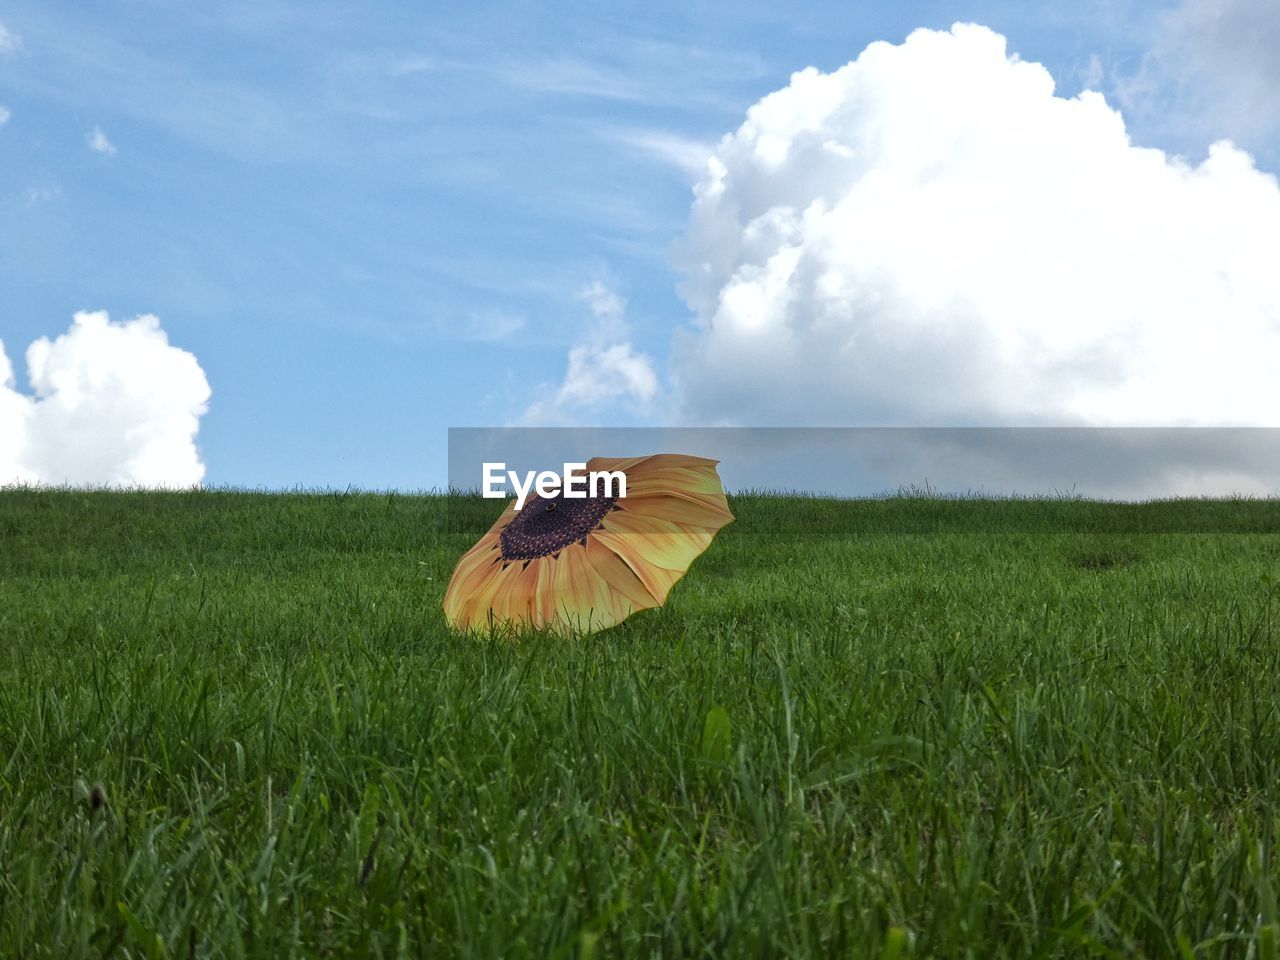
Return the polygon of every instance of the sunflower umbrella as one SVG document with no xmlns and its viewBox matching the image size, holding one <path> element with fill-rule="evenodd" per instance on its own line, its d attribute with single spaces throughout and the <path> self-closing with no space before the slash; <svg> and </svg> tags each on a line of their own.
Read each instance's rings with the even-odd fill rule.
<svg viewBox="0 0 1280 960">
<path fill-rule="evenodd" d="M 661 604 L 693 560 L 707 548 L 718 529 L 733 521 L 715 466 L 718 461 L 685 455 L 661 454 L 630 458 L 594 458 L 586 464 L 587 471 L 622 471 L 626 477 L 626 497 L 539 498 L 533 494 L 518 512 L 513 500 L 490 530 L 460 560 L 447 587 L 443 607 L 448 622 L 458 629 L 475 630 L 501 625 L 587 633 L 615 625 L 634 612 Z"/>
</svg>

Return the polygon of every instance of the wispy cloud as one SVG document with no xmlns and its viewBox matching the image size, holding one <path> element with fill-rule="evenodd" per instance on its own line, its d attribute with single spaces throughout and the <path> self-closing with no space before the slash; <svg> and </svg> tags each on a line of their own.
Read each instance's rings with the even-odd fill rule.
<svg viewBox="0 0 1280 960">
<path fill-rule="evenodd" d="M 521 420 L 524 425 L 545 426 L 582 425 L 584 421 L 621 408 L 625 414 L 648 409 L 660 390 L 652 359 L 629 343 L 625 301 L 604 283 L 597 281 L 578 291 L 577 297 L 588 306 L 593 319 L 583 341 L 570 349 L 566 373 L 559 385 L 543 385 L 537 392 L 541 397 L 526 408 Z"/>
<path fill-rule="evenodd" d="M 394 58 L 387 69 L 390 75 L 399 77 L 420 75 L 438 70 L 442 66 L 437 58 L 419 55 L 409 55 Z"/>
<path fill-rule="evenodd" d="M 30 186 L 24 191 L 23 196 L 24 204 L 28 209 L 42 204 L 59 200 L 63 195 L 61 187 L 56 183 L 50 182 Z"/>
<path fill-rule="evenodd" d="M 661 106 L 685 112 L 710 108 L 734 113 L 741 108 L 741 100 L 728 92 L 735 86 L 772 72 L 758 56 L 726 48 L 712 48 L 610 35 L 580 46 L 573 56 L 550 56 L 492 63 L 492 69 L 511 86 L 538 93 L 607 100 L 625 104 Z"/>
<path fill-rule="evenodd" d="M 504 72 L 506 80 L 513 85 L 525 89 L 548 93 L 635 102 L 644 102 L 653 98 L 640 82 L 625 72 L 579 60 L 565 59 L 553 59 L 544 61 L 511 65 Z"/>
<path fill-rule="evenodd" d="M 0 127 L 3 127 L 11 117 L 11 113 L 9 109 L 2 105 L 0 105 Z"/>
<path fill-rule="evenodd" d="M 1159 19 L 1155 40 L 1135 73 L 1115 77 L 1115 96 L 1130 114 L 1166 133 L 1190 139 L 1229 137 L 1262 153 L 1280 127 L 1280 59 L 1275 52 L 1280 45 L 1280 20 L 1273 0 L 1184 0 Z"/>
<path fill-rule="evenodd" d="M 1093 54 L 1078 75 L 1084 89 L 1100 91 L 1106 78 L 1106 71 L 1102 60 L 1097 54 Z"/>
<path fill-rule="evenodd" d="M 40 31 L 42 56 L 25 69 L 6 78 L 14 89 L 42 101 L 59 103 L 87 113 L 107 112 L 157 125 L 190 142 L 241 159 L 276 160 L 318 156 L 320 144 L 329 142 L 314 95 L 308 100 L 289 90 L 269 89 L 211 74 L 197 61 L 173 56 L 163 48 L 150 47 L 122 32 L 93 31 L 63 11 L 51 15 Z M 91 147 L 95 131 L 88 132 L 87 139 Z"/>
<path fill-rule="evenodd" d="M 12 53 L 16 52 L 22 49 L 22 38 L 12 31 L 0 20 L 0 55 Z"/>
<path fill-rule="evenodd" d="M 578 291 L 577 298 L 588 305 L 594 319 L 593 334 L 601 340 L 617 339 L 626 334 L 625 303 L 611 288 L 601 281 L 595 281 Z"/>
<path fill-rule="evenodd" d="M 487 344 L 501 344 L 510 342 L 528 324 L 525 315 L 501 309 L 481 309 L 462 313 L 394 318 L 375 315 L 351 316 L 325 323 L 334 329 L 349 333 L 353 332 L 367 338 L 397 345 L 411 345 L 440 340 L 448 340 Z"/>
<path fill-rule="evenodd" d="M 632 128 L 608 128 L 602 132 L 607 138 L 623 146 L 637 150 L 680 172 L 691 179 L 702 176 L 706 171 L 706 165 L 715 148 L 714 144 L 660 129 Z"/>
<path fill-rule="evenodd" d="M 525 326 L 525 316 L 500 310 L 479 310 L 471 312 L 463 317 L 448 321 L 440 321 L 437 325 L 437 330 L 441 335 L 454 339 L 488 343 L 498 343 L 508 340 Z"/>
<path fill-rule="evenodd" d="M 100 127 L 96 127 L 88 134 L 87 139 L 88 146 L 96 152 L 109 156 L 115 156 L 118 152 L 115 146 Z"/>
</svg>

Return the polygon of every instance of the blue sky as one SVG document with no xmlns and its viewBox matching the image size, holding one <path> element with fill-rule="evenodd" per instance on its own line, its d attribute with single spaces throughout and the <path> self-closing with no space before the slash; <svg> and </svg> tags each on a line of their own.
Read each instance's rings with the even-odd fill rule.
<svg viewBox="0 0 1280 960">
<path fill-rule="evenodd" d="M 1179 59 L 1195 4 L 1104 3 L 484 4 L 451 8 L 415 4 L 237 3 L 200 5 L 2 2 L 0 11 L 0 219 L 0 333 L 22 392 L 27 344 L 65 333 L 76 311 L 106 310 L 115 322 L 155 313 L 173 345 L 195 354 L 213 393 L 196 438 L 207 484 L 424 488 L 444 482 L 447 427 L 528 422 L 528 409 L 565 379 L 569 354 L 607 323 L 657 379 L 641 404 L 607 394 L 589 412 L 598 421 L 630 425 L 668 417 L 673 337 L 696 321 L 673 256 L 690 223 L 693 186 L 718 140 L 740 127 L 749 108 L 807 66 L 833 72 L 880 39 L 899 45 L 917 27 L 946 30 L 956 21 L 978 22 L 1007 37 L 1009 51 L 1045 66 L 1065 98 L 1090 85 L 1123 109 L 1132 141 L 1202 161 L 1211 140 L 1230 135 L 1269 171 L 1280 154 L 1264 73 L 1207 49 Z M 721 421 L 713 398 L 701 397 L 683 419 Z M 872 404 L 847 408 L 847 421 L 886 419 Z M 1245 115 L 1213 106 L 1240 102 L 1240 89 L 1254 91 Z M 1276 16 L 1239 0 L 1230 16 Z"/>
</svg>

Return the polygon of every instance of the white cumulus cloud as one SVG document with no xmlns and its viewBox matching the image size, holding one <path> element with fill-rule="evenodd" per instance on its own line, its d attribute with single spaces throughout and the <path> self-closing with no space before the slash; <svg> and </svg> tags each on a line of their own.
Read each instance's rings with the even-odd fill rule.
<svg viewBox="0 0 1280 960">
<path fill-rule="evenodd" d="M 33 482 L 38 478 L 24 463 L 25 442 L 32 401 L 16 391 L 12 366 L 0 342 L 0 486 L 16 482 Z"/>
<path fill-rule="evenodd" d="M 597 281 L 579 291 L 578 298 L 586 303 L 592 315 L 592 323 L 582 342 L 569 350 L 567 372 L 559 385 L 539 387 L 539 398 L 525 410 L 521 423 L 539 426 L 566 426 L 581 425 L 606 408 L 621 407 L 632 412 L 645 409 L 656 397 L 659 387 L 651 357 L 635 348 L 629 340 L 624 301 L 606 285 Z"/>
<path fill-rule="evenodd" d="M 874 43 L 854 61 L 829 74 L 809 67 L 751 107 L 739 129 L 722 140 L 696 189 L 691 221 L 677 258 L 688 277 L 681 290 L 697 319 L 673 344 L 672 372 L 682 419 L 703 423 L 906 424 L 1280 425 L 1280 184 L 1229 142 L 1216 142 L 1198 165 L 1130 142 L 1121 116 L 1095 91 L 1060 98 L 1045 67 L 1008 54 L 1005 39 L 985 27 L 959 23 L 949 31 L 917 30 L 903 44 Z"/>
<path fill-rule="evenodd" d="M 95 151 L 110 156 L 115 156 L 118 152 L 115 146 L 100 127 L 95 127 L 87 136 L 87 142 L 90 148 Z"/>
<path fill-rule="evenodd" d="M 0 486 L 14 481 L 31 483 L 182 487 L 198 484 L 206 471 L 194 441 L 211 394 L 207 379 L 195 356 L 170 344 L 155 315 L 144 315 L 123 323 L 111 323 L 106 312 L 78 312 L 69 330 L 55 339 L 41 338 L 30 344 L 25 355 L 32 395 L 17 390 L 13 368 L 0 342 Z"/>
</svg>

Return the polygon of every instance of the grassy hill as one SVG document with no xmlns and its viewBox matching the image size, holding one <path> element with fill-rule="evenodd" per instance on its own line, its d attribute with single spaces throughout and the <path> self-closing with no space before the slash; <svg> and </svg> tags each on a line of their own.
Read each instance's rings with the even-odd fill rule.
<svg viewBox="0 0 1280 960">
<path fill-rule="evenodd" d="M 821 501 L 762 496 L 732 498 L 736 516 L 659 609 L 585 640 L 462 638 L 444 628 L 439 606 L 453 563 L 474 537 L 440 497 L 369 494 L 138 493 L 0 490 L 0 956 L 450 956 L 1277 957 L 1280 818 L 1280 509 L 1278 501 L 1121 506 L 1074 501 Z"/>
</svg>

